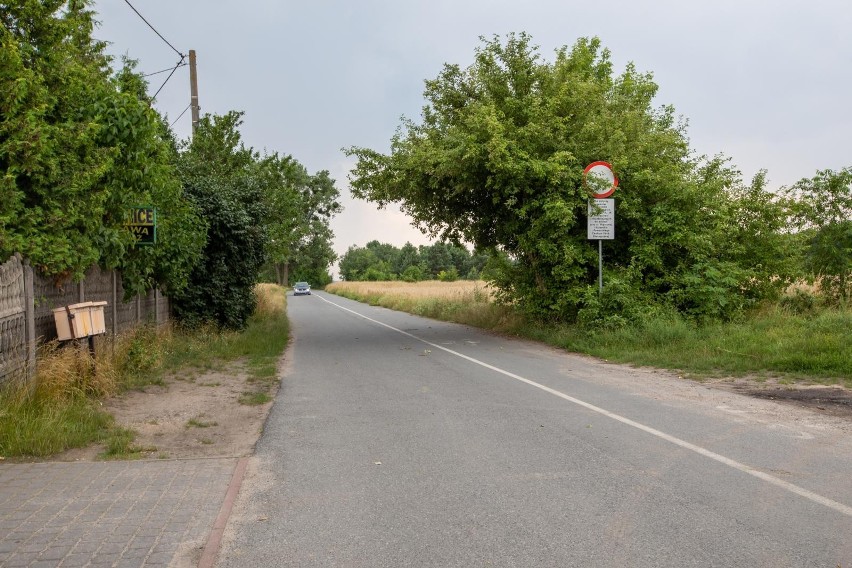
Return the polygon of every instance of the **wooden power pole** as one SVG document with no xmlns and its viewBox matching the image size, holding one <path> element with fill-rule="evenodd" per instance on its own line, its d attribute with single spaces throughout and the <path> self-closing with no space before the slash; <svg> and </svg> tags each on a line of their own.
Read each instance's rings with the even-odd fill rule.
<svg viewBox="0 0 852 568">
<path fill-rule="evenodd" d="M 195 50 L 189 50 L 189 57 L 191 92 L 191 105 L 192 127 L 192 133 L 194 137 L 198 125 L 199 117 L 198 92 L 196 62 L 196 54 Z"/>
</svg>

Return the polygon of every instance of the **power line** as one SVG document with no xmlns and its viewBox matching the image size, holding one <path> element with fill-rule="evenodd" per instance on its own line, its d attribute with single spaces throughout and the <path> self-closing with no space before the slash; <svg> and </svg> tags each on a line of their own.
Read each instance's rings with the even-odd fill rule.
<svg viewBox="0 0 852 568">
<path fill-rule="evenodd" d="M 156 92 L 151 98 L 152 102 L 156 97 L 173 75 L 176 70 L 183 65 L 183 63 L 185 56 L 181 54 L 181 59 L 171 70 L 171 72 Z"/>
<path fill-rule="evenodd" d="M 124 0 L 125 2 L 148 26 L 150 28 L 170 47 L 181 57 L 181 63 L 185 55 L 178 50 L 155 29 L 128 0 Z"/>
<path fill-rule="evenodd" d="M 192 103 L 190 103 L 170 125 L 169 124 L 170 128 L 176 124 L 180 119 L 192 105 Z"/>
<path fill-rule="evenodd" d="M 142 77 L 148 77 L 164 73 L 172 70 L 174 68 L 167 68 L 162 70 L 142 75 Z M 186 66 L 188 64 L 184 63 L 183 63 L 178 65 L 180 67 Z"/>
</svg>

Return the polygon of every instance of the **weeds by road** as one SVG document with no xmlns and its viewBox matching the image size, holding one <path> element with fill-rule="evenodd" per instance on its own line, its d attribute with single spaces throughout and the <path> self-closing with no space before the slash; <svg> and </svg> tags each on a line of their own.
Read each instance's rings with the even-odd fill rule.
<svg viewBox="0 0 852 568">
<path fill-rule="evenodd" d="M 277 383 L 276 364 L 288 341 L 285 290 L 277 286 L 261 285 L 257 289 L 258 307 L 246 330 L 239 332 L 221 332 L 212 328 L 197 330 L 184 330 L 172 327 L 143 326 L 112 341 L 99 340 L 93 360 L 86 349 L 59 346 L 54 343 L 43 346 L 39 358 L 37 379 L 30 388 L 14 385 L 0 391 L 0 458 L 44 458 L 69 449 L 99 444 L 103 449 L 101 457 L 109 459 L 156 455 L 157 447 L 135 443 L 135 432 L 118 424 L 106 410 L 105 402 L 120 393 L 154 388 L 166 393 L 168 378 L 179 374 L 195 389 L 214 389 L 226 381 L 225 377 L 212 382 L 193 383 L 192 378 L 214 371 L 246 374 L 246 379 L 241 382 L 246 404 L 256 405 L 271 399 L 268 393 Z M 198 423 L 213 423 L 197 418 Z"/>
</svg>

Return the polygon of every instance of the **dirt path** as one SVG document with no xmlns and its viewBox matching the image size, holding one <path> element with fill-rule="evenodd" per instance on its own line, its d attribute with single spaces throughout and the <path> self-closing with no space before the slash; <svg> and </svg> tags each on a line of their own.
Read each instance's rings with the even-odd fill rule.
<svg viewBox="0 0 852 568">
<path fill-rule="evenodd" d="M 164 386 L 149 386 L 142 391 L 131 391 L 103 402 L 104 409 L 115 417 L 116 423 L 137 433 L 133 445 L 141 450 L 136 457 L 148 459 L 174 459 L 208 457 L 235 457 L 251 455 L 260 436 L 272 402 L 256 405 L 246 404 L 240 400 L 244 394 L 256 391 L 256 387 L 248 382 L 249 376 L 238 362 L 204 373 L 191 371 L 167 377 Z M 99 444 L 87 448 L 71 450 L 54 457 L 58 461 L 95 461 L 105 448 Z M 274 401 L 278 385 L 267 392 Z"/>
</svg>

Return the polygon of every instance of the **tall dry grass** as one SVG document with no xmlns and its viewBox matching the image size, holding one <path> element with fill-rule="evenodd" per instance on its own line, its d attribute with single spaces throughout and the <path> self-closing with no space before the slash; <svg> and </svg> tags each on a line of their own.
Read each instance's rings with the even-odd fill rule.
<svg viewBox="0 0 852 568">
<path fill-rule="evenodd" d="M 360 301 L 421 316 L 468 324 L 480 327 L 502 331 L 510 331 L 521 325 L 521 316 L 506 306 L 500 305 L 494 302 L 494 291 L 483 281 L 460 281 L 452 282 L 430 281 L 411 283 L 396 281 L 384 282 L 339 282 L 331 284 L 324 289 L 328 292 Z"/>
<path fill-rule="evenodd" d="M 675 369 L 687 376 L 731 376 L 780 377 L 785 381 L 801 381 L 843 385 L 852 388 L 852 307 L 825 307 L 810 294 L 815 288 L 800 283 L 777 304 L 752 312 L 742 321 L 699 324 L 682 317 L 667 315 L 617 329 L 598 329 L 529 319 L 508 306 L 492 302 L 492 292 L 477 282 L 426 282 L 411 284 L 400 282 L 342 282 L 327 286 L 327 291 L 356 300 L 432 318 L 457 322 L 546 342 L 555 346 L 617 362 Z"/>
<path fill-rule="evenodd" d="M 39 346 L 37 357 L 38 362 L 36 377 L 30 386 L 19 382 L 8 386 L 4 393 L 10 400 L 19 402 L 26 398 L 33 398 L 47 400 L 66 401 L 81 397 L 101 398 L 115 393 L 118 388 L 118 370 L 114 360 L 109 351 L 102 348 L 92 355 L 85 344 L 62 347 L 54 341 Z"/>
<path fill-rule="evenodd" d="M 69 448 L 78 447 L 106 438 L 114 428 L 112 418 L 91 402 L 96 399 L 116 392 L 118 385 L 118 372 L 108 352 L 102 352 L 92 357 L 87 348 L 79 345 L 62 348 L 55 341 L 42 346 L 39 352 L 37 374 L 31 385 L 20 383 L 6 384 L 0 392 L 0 456 L 47 456 Z"/>
<path fill-rule="evenodd" d="M 411 283 L 402 281 L 363 282 L 359 281 L 351 282 L 346 281 L 329 284 L 325 289 L 331 293 L 347 292 L 367 297 L 374 296 L 391 296 L 414 299 L 430 298 L 435 299 L 468 299 L 472 297 L 479 301 L 489 301 L 494 297 L 491 289 L 485 281 L 476 281 L 460 280 L 453 282 L 444 282 L 435 280 Z"/>
<path fill-rule="evenodd" d="M 286 312 L 286 291 L 283 287 L 276 284 L 266 283 L 260 283 L 255 288 L 255 295 L 256 301 L 255 316 L 261 318 L 280 316 Z"/>
</svg>

